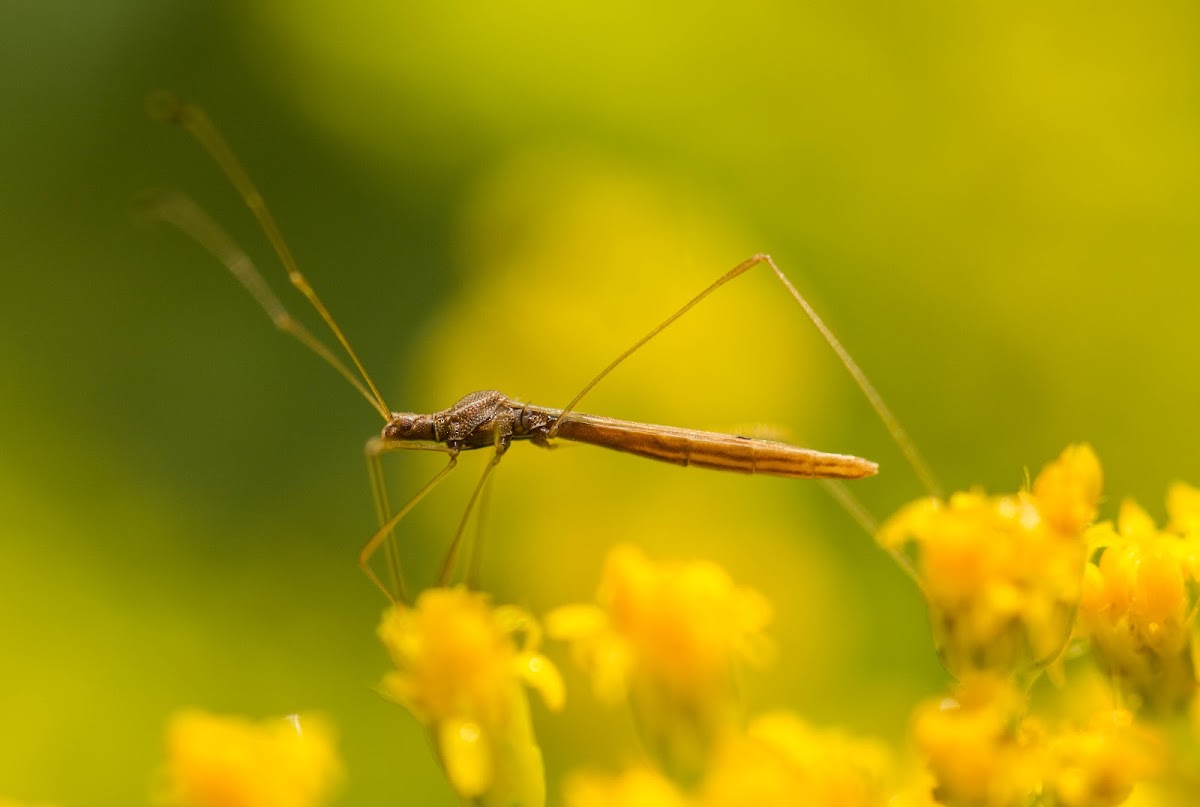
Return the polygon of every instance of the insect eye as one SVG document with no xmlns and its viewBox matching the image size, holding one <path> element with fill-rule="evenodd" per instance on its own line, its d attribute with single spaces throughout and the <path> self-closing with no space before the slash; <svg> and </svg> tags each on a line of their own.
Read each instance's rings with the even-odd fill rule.
<svg viewBox="0 0 1200 807">
<path fill-rule="evenodd" d="M 383 436 L 386 439 L 403 439 L 412 433 L 415 423 L 415 418 L 410 415 L 405 415 L 393 414 L 391 421 L 384 427 Z"/>
</svg>

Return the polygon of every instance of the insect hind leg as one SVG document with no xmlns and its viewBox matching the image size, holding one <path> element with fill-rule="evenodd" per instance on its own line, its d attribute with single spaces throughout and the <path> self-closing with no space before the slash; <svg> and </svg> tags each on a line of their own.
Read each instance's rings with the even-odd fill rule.
<svg viewBox="0 0 1200 807">
<path fill-rule="evenodd" d="M 759 265 L 766 265 L 800 306 L 851 376 L 923 485 L 931 495 L 940 495 L 940 487 L 916 446 L 865 374 L 807 300 L 768 254 L 760 253 L 748 258 L 723 274 L 707 287 L 637 341 L 595 376 L 562 410 L 562 416 L 572 412 L 586 395 L 625 360 L 694 307 L 721 287 Z M 559 419 L 550 429 L 548 436 L 552 438 L 557 434 Z"/>
<path fill-rule="evenodd" d="M 917 447 L 866 375 L 808 301 L 769 255 L 760 253 L 747 261 L 751 266 L 765 262 L 788 292 L 801 307 L 851 376 L 899 448 L 912 469 L 928 492 L 935 496 L 941 496 L 941 487 Z"/>
</svg>

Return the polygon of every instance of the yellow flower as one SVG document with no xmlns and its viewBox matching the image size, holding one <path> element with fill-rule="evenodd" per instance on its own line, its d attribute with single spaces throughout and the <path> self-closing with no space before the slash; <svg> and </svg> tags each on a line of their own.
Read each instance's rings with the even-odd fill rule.
<svg viewBox="0 0 1200 807">
<path fill-rule="evenodd" d="M 745 731 L 728 732 L 717 746 L 706 769 L 693 790 L 686 793 L 660 773 L 640 765 L 616 777 L 577 774 L 568 781 L 566 804 L 570 807 L 609 807 L 613 805 L 644 807 L 787 807 L 800 804 L 822 807 L 866 807 L 885 804 L 884 780 L 891 771 L 889 753 L 878 743 L 850 738 L 836 731 L 817 731 L 789 712 L 775 712 L 756 718 Z"/>
<path fill-rule="evenodd" d="M 614 777 L 588 773 L 572 775 L 566 782 L 564 804 L 568 807 L 694 807 L 695 803 L 682 793 L 672 782 L 652 769 L 640 765 Z"/>
<path fill-rule="evenodd" d="M 342 779 L 342 767 L 336 755 L 331 728 L 318 718 L 293 716 L 274 720 L 253 721 L 239 717 L 213 715 L 195 709 L 174 714 L 167 726 L 166 749 L 167 760 L 156 802 L 173 807 L 309 807 L 327 802 Z"/>
<path fill-rule="evenodd" d="M 1066 447 L 1057 460 L 1046 466 L 1033 483 L 1032 494 L 1037 503 L 1039 514 L 1044 523 L 1052 529 L 1069 538 L 1077 536 L 1095 520 L 1097 507 L 1102 491 L 1102 475 L 1098 459 L 1088 444 L 1078 444 Z"/>
<path fill-rule="evenodd" d="M 1026 675 L 1041 669 L 1058 655 L 1068 639 L 1081 590 L 1086 554 L 1083 530 L 1094 517 L 1101 486 L 1101 466 L 1088 445 L 1070 446 L 1040 473 L 1030 491 L 1010 496 L 989 497 L 980 492 L 956 493 L 946 502 L 928 498 L 906 506 L 881 527 L 877 540 L 888 550 L 916 549 L 918 575 L 930 608 L 936 644 L 946 668 L 959 677 L 979 671 Z"/>
<path fill-rule="evenodd" d="M 884 782 L 890 771 L 890 754 L 877 742 L 848 737 L 837 731 L 818 731 L 788 712 L 775 712 L 755 718 L 744 734 L 729 737 L 722 746 L 700 789 L 702 807 L 781 807 L 799 804 L 845 807 L 864 807 L 883 804 L 885 800 Z"/>
<path fill-rule="evenodd" d="M 1108 710 L 1097 715 L 1086 729 L 1064 731 L 1051 738 L 1047 751 L 1045 792 L 1051 803 L 1063 807 L 1111 807 L 1124 803 L 1132 792 L 1135 783 L 1161 771 L 1165 750 L 1158 736 L 1134 724 L 1132 714 L 1124 710 Z"/>
<path fill-rule="evenodd" d="M 414 607 L 395 605 L 386 610 L 378 632 L 396 668 L 384 677 L 381 687 L 385 695 L 404 706 L 430 731 L 441 762 L 453 789 L 464 799 L 477 799 L 479 804 L 540 805 L 545 799 L 542 759 L 532 726 L 523 684 L 537 690 L 549 708 L 560 709 L 564 699 L 563 683 L 554 664 L 536 651 L 541 635 L 536 621 L 518 608 L 490 606 L 485 595 L 460 588 L 432 589 L 421 594 Z"/>
<path fill-rule="evenodd" d="M 1088 564 L 1079 614 L 1081 630 L 1090 640 L 1102 667 L 1113 677 L 1131 705 L 1166 712 L 1182 711 L 1196 695 L 1197 683 L 1194 636 L 1195 585 L 1199 579 L 1200 533 L 1197 529 L 1197 492 L 1187 486 L 1175 485 L 1167 496 L 1171 527 L 1161 532 L 1147 513 L 1131 501 L 1123 502 L 1115 529 L 1110 523 L 1099 524 L 1087 532 L 1092 546 L 1102 550 L 1097 562 Z"/>
<path fill-rule="evenodd" d="M 914 710 L 913 735 L 915 746 L 925 758 L 936 783 L 933 794 L 937 801 L 949 805 L 968 805 L 972 807 L 1014 807 L 1028 805 L 1040 786 L 1038 751 L 1040 731 L 1036 724 L 1023 718 L 1024 698 L 1006 681 L 994 676 L 979 676 L 965 679 L 959 684 L 954 697 L 929 701 Z"/>
<path fill-rule="evenodd" d="M 1200 489 L 1184 483 L 1177 482 L 1168 487 L 1167 500 L 1167 510 L 1170 522 L 1167 528 L 1173 533 L 1184 536 L 1194 536 L 1200 533 Z M 1197 557 L 1193 556 L 1192 560 L 1196 561 Z"/>
<path fill-rule="evenodd" d="M 887 803 L 887 807 L 946 807 L 942 802 L 935 800 L 933 793 L 936 787 L 936 781 L 933 776 L 926 771 L 912 777 L 910 781 L 901 789 L 894 793 Z"/>
<path fill-rule="evenodd" d="M 928 702 L 914 711 L 914 740 L 935 779 L 931 795 L 938 802 L 956 807 L 1001 807 L 1042 803 L 1056 807 L 1113 807 L 1126 801 L 1136 784 L 1162 771 L 1168 750 L 1159 735 L 1134 722 L 1131 712 L 1104 707 L 1098 713 L 1085 706 L 1090 718 L 1083 729 L 1072 725 L 1050 732 L 1038 721 L 1025 715 L 1029 701 L 1008 682 L 996 676 L 978 676 L 961 682 L 953 698 Z"/>
<path fill-rule="evenodd" d="M 738 661 L 762 661 L 769 653 L 769 644 L 762 633 L 772 614 L 768 602 L 756 591 L 735 585 L 724 569 L 706 561 L 654 564 L 636 547 L 625 545 L 614 548 L 608 556 L 598 596 L 599 606 L 574 605 L 558 609 L 546 617 L 547 632 L 554 638 L 571 641 L 574 658 L 591 675 L 596 696 L 609 702 L 629 698 L 647 746 L 675 777 L 689 780 L 698 776 L 716 739 L 737 726 L 739 712 L 734 670 Z"/>
</svg>

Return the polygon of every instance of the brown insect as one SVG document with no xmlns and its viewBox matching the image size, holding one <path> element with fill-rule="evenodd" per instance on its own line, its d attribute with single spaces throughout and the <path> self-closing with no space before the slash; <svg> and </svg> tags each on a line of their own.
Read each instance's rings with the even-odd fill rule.
<svg viewBox="0 0 1200 807">
<path fill-rule="evenodd" d="M 430 414 L 398 413 L 391 411 L 342 332 L 297 265 L 258 189 L 203 110 L 166 93 L 157 93 L 147 102 L 154 117 L 183 126 L 198 140 L 242 196 L 272 244 L 292 283 L 317 311 L 348 356 L 354 371 L 289 314 L 247 256 L 215 222 L 183 195 L 159 194 L 149 204 L 152 213 L 180 228 L 220 260 L 258 301 L 278 328 L 299 340 L 343 375 L 387 421 L 380 434 L 367 442 L 367 453 L 382 527 L 359 552 L 359 564 L 368 576 L 390 599 L 393 595 L 371 566 L 372 556 L 386 543 L 389 569 L 402 599 L 403 585 L 390 539 L 398 522 L 455 468 L 460 452 L 488 448 L 494 452 L 473 491 L 438 578 L 439 586 L 449 581 L 469 516 L 490 474 L 514 441 L 524 440 L 546 448 L 556 439 L 585 443 L 669 463 L 745 473 L 809 479 L 856 479 L 876 474 L 876 463 L 853 456 L 821 452 L 770 440 L 634 422 L 580 413 L 575 409 L 586 394 L 633 353 L 718 288 L 758 265 L 769 267 L 818 327 L 903 447 L 911 445 L 871 385 L 827 327 L 768 255 L 755 255 L 725 273 L 609 364 L 561 410 L 520 403 L 493 389 L 470 393 L 443 411 Z M 384 453 L 413 449 L 439 451 L 448 455 L 448 463 L 400 510 L 391 514 L 378 460 Z"/>
</svg>

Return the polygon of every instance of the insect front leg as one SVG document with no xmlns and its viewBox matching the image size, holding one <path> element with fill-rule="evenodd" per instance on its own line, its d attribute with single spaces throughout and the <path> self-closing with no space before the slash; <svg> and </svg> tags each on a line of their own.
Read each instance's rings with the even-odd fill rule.
<svg viewBox="0 0 1200 807">
<path fill-rule="evenodd" d="M 511 445 L 511 423 L 507 429 L 497 427 L 494 433 L 494 453 L 482 473 L 469 499 L 458 527 L 444 559 L 436 584 L 443 587 L 448 583 L 455 566 L 469 519 L 481 494 L 488 482 L 491 474 Z M 469 552 L 468 563 L 468 579 L 478 575 L 478 558 L 480 550 L 481 536 L 477 537 Z"/>
<path fill-rule="evenodd" d="M 386 442 L 376 436 L 367 442 L 366 451 L 373 494 L 381 527 L 360 550 L 358 560 L 360 567 L 370 580 L 393 602 L 409 602 L 394 534 L 397 524 L 435 487 L 456 467 L 459 450 L 458 446 L 446 446 L 435 444 Z M 448 463 L 432 478 L 395 514 L 391 514 L 386 482 L 383 475 L 380 459 L 383 454 L 398 450 L 416 450 L 437 451 L 448 454 Z M 371 559 L 380 547 L 384 546 L 391 588 L 387 586 L 370 565 Z"/>
</svg>

